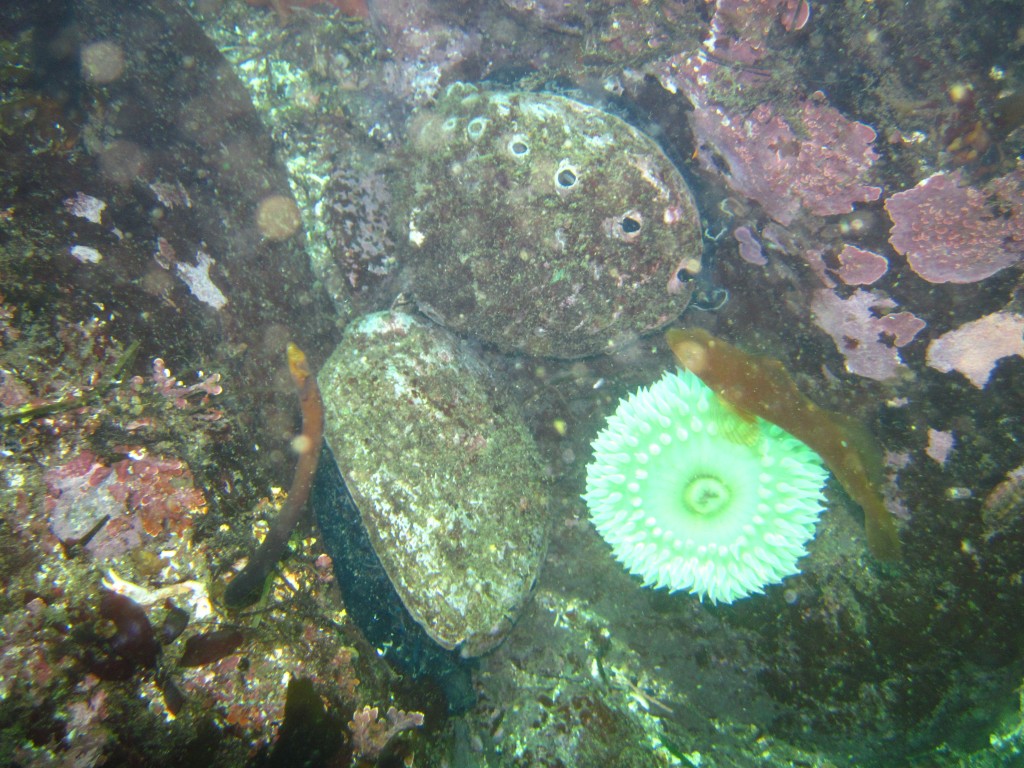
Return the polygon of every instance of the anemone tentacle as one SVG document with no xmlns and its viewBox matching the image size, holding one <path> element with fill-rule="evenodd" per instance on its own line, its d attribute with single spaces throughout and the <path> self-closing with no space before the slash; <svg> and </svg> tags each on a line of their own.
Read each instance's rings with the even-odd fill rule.
<svg viewBox="0 0 1024 768">
<path fill-rule="evenodd" d="M 684 590 L 715 602 L 732 603 L 798 572 L 797 562 L 805 553 L 824 503 L 822 491 L 827 475 L 819 456 L 794 436 L 758 417 L 752 425 L 727 406 L 691 372 L 668 373 L 659 381 L 624 398 L 593 443 L 594 458 L 588 469 L 586 499 L 593 523 L 624 567 L 650 587 Z"/>
</svg>

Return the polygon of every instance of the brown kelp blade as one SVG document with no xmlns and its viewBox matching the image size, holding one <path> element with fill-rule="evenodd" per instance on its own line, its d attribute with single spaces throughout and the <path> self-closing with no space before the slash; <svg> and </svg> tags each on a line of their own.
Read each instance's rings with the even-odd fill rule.
<svg viewBox="0 0 1024 768">
<path fill-rule="evenodd" d="M 240 608 L 255 602 L 266 579 L 286 549 L 289 537 L 302 516 L 319 460 L 324 427 L 324 407 L 316 379 L 312 374 L 305 353 L 294 344 L 289 343 L 286 350 L 289 369 L 299 395 L 302 417 L 302 432 L 296 444 L 299 456 L 291 488 L 283 508 L 273 521 L 264 540 L 245 567 L 227 586 L 224 596 L 225 603 L 231 608 Z"/>
<path fill-rule="evenodd" d="M 900 545 L 894 520 L 884 504 L 879 489 L 882 467 L 880 450 L 867 432 L 849 420 L 823 410 L 801 393 L 781 363 L 776 360 L 748 354 L 702 329 L 669 329 L 665 338 L 681 365 L 696 375 L 725 401 L 739 412 L 760 417 L 783 428 L 817 452 L 847 493 L 863 508 L 868 545 L 873 555 L 883 560 L 895 560 L 900 558 Z"/>
</svg>

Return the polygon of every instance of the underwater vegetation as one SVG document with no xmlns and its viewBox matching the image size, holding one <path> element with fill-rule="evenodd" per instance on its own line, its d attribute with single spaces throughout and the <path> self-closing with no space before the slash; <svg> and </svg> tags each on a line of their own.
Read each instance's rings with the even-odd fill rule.
<svg viewBox="0 0 1024 768">
<path fill-rule="evenodd" d="M 881 498 L 882 467 L 880 451 L 863 429 L 837 415 L 825 412 L 800 392 L 779 361 L 751 356 L 702 330 L 669 329 L 666 340 L 681 365 L 699 377 L 744 420 L 763 419 L 786 430 L 817 453 L 844 488 L 864 511 L 868 544 L 876 557 L 890 560 L 899 558 L 900 546 L 894 520 Z"/>
<path fill-rule="evenodd" d="M 284 507 L 272 523 L 260 546 L 240 573 L 235 576 L 225 590 L 224 599 L 229 606 L 238 607 L 254 602 L 273 568 L 283 554 L 288 542 L 303 513 L 316 470 L 324 428 L 324 407 L 315 376 L 311 371 L 304 352 L 290 342 L 286 347 L 289 371 L 298 391 L 303 422 L 301 432 L 293 446 L 299 457 L 293 480 Z"/>
<path fill-rule="evenodd" d="M 1024 753 L 1022 568 L 1024 144 L 1021 4 L 772 0 L 339 2 L 211 0 L 17 0 L 0 5 L 0 657 L 0 764 L 29 766 L 451 766 L 461 768 L 813 766 L 888 768 L 1016 766 Z"/>
</svg>

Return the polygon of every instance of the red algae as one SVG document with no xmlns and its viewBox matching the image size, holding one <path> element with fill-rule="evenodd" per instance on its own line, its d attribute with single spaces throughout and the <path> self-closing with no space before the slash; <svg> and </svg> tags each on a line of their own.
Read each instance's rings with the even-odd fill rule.
<svg viewBox="0 0 1024 768">
<path fill-rule="evenodd" d="M 843 488 L 863 508 L 869 549 L 879 560 L 899 560 L 900 545 L 893 517 L 884 505 L 879 489 L 882 467 L 880 450 L 871 436 L 857 425 L 842 417 L 822 409 L 801 393 L 781 362 L 768 358 L 750 355 L 701 329 L 669 329 L 665 338 L 681 365 L 696 375 L 723 400 L 749 420 L 760 417 L 788 431 L 818 453 Z"/>
<path fill-rule="evenodd" d="M 184 652 L 179 662 L 179 666 L 190 667 L 204 666 L 211 664 L 232 654 L 241 646 L 244 640 L 244 636 L 239 630 L 231 628 L 210 630 L 190 637 L 186 640 Z"/>
</svg>

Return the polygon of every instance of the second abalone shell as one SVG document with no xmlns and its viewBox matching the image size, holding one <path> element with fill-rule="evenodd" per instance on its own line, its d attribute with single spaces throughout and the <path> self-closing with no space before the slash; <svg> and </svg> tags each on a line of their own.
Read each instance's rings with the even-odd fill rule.
<svg viewBox="0 0 1024 768">
<path fill-rule="evenodd" d="M 470 657 L 482 654 L 502 641 L 529 596 L 546 549 L 548 526 L 547 502 L 539 454 L 517 411 L 491 380 L 483 365 L 447 331 L 398 311 L 367 315 L 348 327 L 340 344 L 317 375 L 326 408 L 325 437 L 359 511 L 375 552 L 409 613 L 439 645 Z"/>
</svg>

